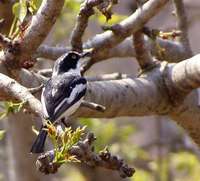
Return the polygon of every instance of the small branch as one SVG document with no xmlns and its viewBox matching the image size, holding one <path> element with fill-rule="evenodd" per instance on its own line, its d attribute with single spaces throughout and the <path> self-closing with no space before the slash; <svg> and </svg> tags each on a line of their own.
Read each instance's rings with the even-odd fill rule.
<svg viewBox="0 0 200 181">
<path fill-rule="evenodd" d="M 81 75 L 85 75 L 83 74 L 93 65 L 91 57 L 89 59 L 83 62 L 81 69 Z"/>
<path fill-rule="evenodd" d="M 101 112 L 103 112 L 107 109 L 103 106 L 92 102 L 84 101 L 84 99 L 81 103 L 81 106 L 84 107 L 89 108 L 89 109 Z"/>
<path fill-rule="evenodd" d="M 99 75 L 92 77 L 86 77 L 86 78 L 88 82 L 101 81 L 117 80 L 123 79 L 129 77 L 125 74 L 117 73 L 113 73 L 111 74 L 107 74 Z"/>
<path fill-rule="evenodd" d="M 41 74 L 37 73 L 38 72 L 31 71 L 32 75 L 40 82 L 42 83 L 46 83 L 47 82 L 49 78 L 46 77 Z"/>
<path fill-rule="evenodd" d="M 85 0 L 81 6 L 80 12 L 79 13 L 77 17 L 76 24 L 73 31 L 72 32 L 71 39 L 70 43 L 71 41 L 72 50 L 79 51 L 77 52 L 82 52 L 82 38 L 86 28 L 88 25 L 88 20 L 90 16 L 94 14 L 94 12 L 93 8 L 103 2 L 101 1 L 103 0 Z"/>
<path fill-rule="evenodd" d="M 187 50 L 188 57 L 186 58 L 190 58 L 192 55 L 193 54 L 191 48 L 190 43 L 188 37 L 188 25 L 187 16 L 186 14 L 183 0 L 173 0 L 173 2 L 175 6 L 175 9 L 178 23 L 177 21 L 177 24 L 178 28 L 181 32 L 180 39 L 180 41 L 185 49 L 186 52 Z"/>
<path fill-rule="evenodd" d="M 47 77 L 51 77 L 52 73 L 52 69 L 42 69 L 38 71 L 37 72 L 37 73 L 43 76 Z"/>
<path fill-rule="evenodd" d="M 94 148 L 92 145 L 93 143 L 96 139 L 92 133 L 89 133 L 86 138 L 82 141 L 80 141 L 74 146 L 69 150 L 69 154 L 73 156 L 76 156 L 77 159 L 86 164 L 92 167 L 101 167 L 109 169 L 118 171 L 120 175 L 122 178 L 131 177 L 134 173 L 135 172 L 134 168 L 129 167 L 124 161 L 124 160 L 117 157 L 118 156 L 111 155 L 111 153 L 107 150 L 102 151 L 98 154 L 94 152 Z M 54 156 L 54 150 L 52 150 L 38 157 L 36 164 L 38 170 L 46 174 L 53 173 L 57 172 L 58 168 L 62 165 L 57 163 L 53 162 Z"/>
<path fill-rule="evenodd" d="M 136 58 L 142 70 L 149 68 L 147 67 L 152 67 L 153 63 L 154 65 L 153 59 L 146 47 L 144 39 L 144 36 L 140 29 L 139 31 L 135 32 L 135 34 L 133 36 L 133 42 L 136 54 Z"/>
<path fill-rule="evenodd" d="M 42 89 L 44 86 L 42 83 L 40 86 L 32 88 L 29 88 L 28 90 L 31 94 L 35 94 L 42 90 Z"/>
</svg>

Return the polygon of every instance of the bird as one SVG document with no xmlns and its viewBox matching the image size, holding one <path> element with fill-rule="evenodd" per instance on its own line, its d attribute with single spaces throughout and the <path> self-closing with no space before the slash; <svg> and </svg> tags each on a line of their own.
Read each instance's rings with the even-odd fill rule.
<svg viewBox="0 0 200 181">
<path fill-rule="evenodd" d="M 51 78 L 47 81 L 42 90 L 41 99 L 42 108 L 45 121 L 48 120 L 52 123 L 59 122 L 63 117 L 67 118 L 73 114 L 79 107 L 86 93 L 87 87 L 87 82 L 85 78 L 81 74 L 81 66 L 80 59 L 86 57 L 89 53 L 79 53 L 75 51 L 70 51 L 57 59 L 54 65 Z M 31 153 L 40 153 L 44 152 L 44 148 L 45 142 L 47 135 L 46 125 L 42 125 L 39 131 L 39 133 L 31 148 Z"/>
</svg>

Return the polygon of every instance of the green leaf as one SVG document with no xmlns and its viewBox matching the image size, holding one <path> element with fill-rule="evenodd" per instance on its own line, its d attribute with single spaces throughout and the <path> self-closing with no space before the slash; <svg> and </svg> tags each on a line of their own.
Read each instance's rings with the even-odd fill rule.
<svg viewBox="0 0 200 181">
<path fill-rule="evenodd" d="M 14 103 L 10 101 L 6 101 L 8 102 L 4 102 L 4 107 L 6 111 L 5 110 L 6 114 L 6 115 L 10 113 L 16 113 L 20 112 L 23 107 L 24 106 L 26 102 L 22 102 Z"/>
<path fill-rule="evenodd" d="M 19 17 L 20 11 L 20 3 L 18 2 L 14 4 L 12 8 L 12 11 L 15 17 Z"/>
<path fill-rule="evenodd" d="M 1 141 L 4 137 L 6 131 L 4 130 L 0 130 L 0 139 Z"/>
<path fill-rule="evenodd" d="M 104 15 L 100 14 L 97 15 L 98 19 L 98 20 L 101 25 L 106 25 L 104 24 L 108 25 L 112 25 L 118 23 L 126 18 L 127 18 L 127 16 L 118 14 L 113 14 L 111 19 L 107 22 L 106 23 L 106 19 Z"/>
<path fill-rule="evenodd" d="M 78 13 L 78 12 L 80 8 L 80 1 L 74 0 L 65 0 L 65 5 L 66 7 L 74 12 Z"/>
<path fill-rule="evenodd" d="M 28 9 L 31 13 L 32 14 L 33 14 L 38 10 L 40 6 L 42 1 L 40 0 L 30 0 L 29 3 Z"/>
<path fill-rule="evenodd" d="M 20 22 L 21 23 L 22 23 L 27 14 L 27 5 L 26 0 L 22 0 L 20 3 L 18 2 L 13 5 L 12 10 L 14 15 Z"/>
</svg>

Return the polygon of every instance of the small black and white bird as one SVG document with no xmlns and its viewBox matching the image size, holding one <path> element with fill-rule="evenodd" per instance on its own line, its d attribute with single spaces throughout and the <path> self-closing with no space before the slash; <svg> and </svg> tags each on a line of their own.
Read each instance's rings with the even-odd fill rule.
<svg viewBox="0 0 200 181">
<path fill-rule="evenodd" d="M 43 110 L 44 118 L 52 122 L 58 122 L 61 118 L 66 117 L 66 118 L 73 114 L 79 107 L 84 96 L 86 92 L 87 86 L 87 82 L 85 78 L 81 76 L 80 70 L 81 68 L 80 62 L 79 60 L 88 54 L 81 54 L 75 51 L 71 51 L 66 54 L 62 55 L 55 63 L 53 70 L 52 76 L 47 82 L 45 86 L 42 91 L 41 100 Z M 32 146 L 31 151 L 33 153 L 42 153 L 44 150 L 44 146 L 47 134 L 47 131 L 45 130 L 46 126 L 44 124 L 40 130 L 38 135 L 35 141 Z"/>
</svg>

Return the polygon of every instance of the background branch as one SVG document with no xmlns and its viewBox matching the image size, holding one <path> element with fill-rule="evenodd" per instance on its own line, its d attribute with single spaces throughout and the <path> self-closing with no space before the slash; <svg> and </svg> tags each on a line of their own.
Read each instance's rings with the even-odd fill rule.
<svg viewBox="0 0 200 181">
<path fill-rule="evenodd" d="M 70 43 L 71 41 L 72 50 L 80 52 L 82 52 L 82 38 L 86 28 L 87 28 L 88 24 L 89 17 L 94 14 L 94 12 L 93 8 L 103 2 L 103 0 L 85 0 L 82 4 L 80 10 L 80 11 L 77 17 L 76 24 L 72 32 L 71 38 Z"/>
<path fill-rule="evenodd" d="M 133 36 L 133 42 L 136 54 L 136 58 L 142 70 L 146 69 L 153 66 L 154 64 L 153 59 L 150 54 L 146 47 L 144 40 L 144 36 L 141 30 L 140 30 L 136 32 L 135 32 Z"/>
<path fill-rule="evenodd" d="M 177 26 L 178 28 L 181 32 L 180 38 L 180 42 L 181 42 L 185 50 L 185 52 L 186 50 L 188 55 L 187 59 L 188 58 L 192 56 L 192 51 L 190 45 L 190 43 L 188 37 L 188 23 L 187 16 L 186 14 L 184 5 L 183 0 L 173 0 L 173 1 L 175 8 L 176 15 L 177 19 Z"/>
<path fill-rule="evenodd" d="M 115 30 L 114 32 L 110 31 L 106 31 L 106 32 L 99 35 L 97 35 L 92 39 L 87 42 L 87 45 L 89 45 L 89 47 L 93 47 L 94 51 L 93 57 L 92 59 L 92 63 L 96 63 L 96 56 L 99 57 L 103 56 L 103 55 L 108 53 L 109 49 L 113 48 L 114 47 L 118 44 L 122 42 L 125 38 L 131 35 L 141 28 L 144 24 L 158 12 L 168 1 L 169 0 L 149 0 L 149 1 L 145 3 L 142 7 L 142 11 L 138 10 L 133 14 L 118 24 L 113 27 Z"/>
<path fill-rule="evenodd" d="M 182 46 L 179 42 L 175 41 L 168 40 L 164 40 L 160 38 L 158 38 L 154 41 L 146 36 L 144 36 L 144 40 L 147 47 L 151 52 L 154 57 L 155 55 L 157 59 L 162 60 L 164 59 L 169 62 L 178 62 L 187 58 L 187 55 Z M 120 57 L 135 57 L 135 49 L 133 46 L 132 39 L 133 38 L 129 37 L 115 47 L 112 48 L 108 50 L 110 52 L 102 52 L 101 56 L 96 56 L 96 62 L 98 62 L 109 58 Z M 43 45 L 37 49 L 35 56 L 36 57 L 40 57 L 49 59 L 54 60 L 61 56 L 63 54 L 69 51 L 71 49 L 68 47 L 66 48 L 62 47 L 54 47 Z M 86 43 L 85 45 L 84 43 L 84 48 L 88 49 L 92 48 L 90 44 Z M 164 52 L 161 57 L 160 55 L 160 51 L 158 48 L 158 46 L 165 51 Z"/>
</svg>

